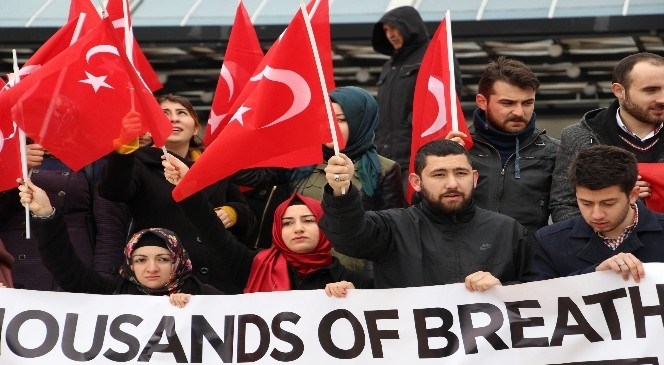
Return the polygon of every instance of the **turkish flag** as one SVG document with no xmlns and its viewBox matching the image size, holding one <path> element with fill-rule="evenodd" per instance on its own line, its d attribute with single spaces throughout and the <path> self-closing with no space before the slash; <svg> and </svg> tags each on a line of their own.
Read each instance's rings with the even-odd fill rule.
<svg viewBox="0 0 664 365">
<path fill-rule="evenodd" d="M 242 1 L 239 1 L 237 8 L 234 23 L 231 29 L 229 41 L 224 58 L 204 136 L 204 145 L 209 146 L 228 122 L 232 115 L 229 111 L 235 101 L 263 58 L 263 53 L 257 35 Z"/>
<path fill-rule="evenodd" d="M 129 5 L 127 0 L 108 0 L 107 9 L 108 16 L 111 20 L 113 25 L 117 32 L 117 36 L 120 41 L 123 51 L 126 51 L 125 38 L 125 22 L 127 22 L 130 30 L 130 36 L 132 43 L 132 54 L 128 55 L 140 76 L 152 91 L 157 91 L 163 87 L 157 75 L 141 49 L 137 41 L 133 35 Z"/>
<path fill-rule="evenodd" d="M 334 89 L 334 85 L 331 44 L 330 38 L 329 5 L 328 0 L 313 0 L 305 7 L 309 13 L 318 52 L 321 60 L 321 64 L 328 92 Z M 239 109 L 246 99 L 251 93 L 257 84 L 249 81 L 245 86 L 233 105 L 229 110 L 227 115 L 233 116 Z M 278 52 L 282 39 L 289 30 L 290 25 L 270 48 L 256 69 L 257 70 L 263 70 L 270 60 L 273 55 Z M 321 128 L 325 136 L 325 143 L 332 142 L 332 137 L 327 117 L 321 121 Z M 335 126 L 340 146 L 340 149 L 344 148 L 345 142 L 342 137 L 335 119 Z M 221 129 L 228 123 L 224 120 Z"/>
<path fill-rule="evenodd" d="M 664 163 L 638 163 L 638 170 L 642 180 L 644 180 L 651 184 L 651 196 L 644 200 L 649 209 L 660 213 L 664 213 Z"/>
<path fill-rule="evenodd" d="M 152 95 L 139 80 L 129 62 L 119 48 L 109 21 L 105 19 L 79 40 L 12 88 L 0 94 L 0 115 L 12 115 L 13 119 L 32 139 L 73 169 L 77 170 L 114 150 L 115 146 L 134 140 L 143 130 L 150 130 L 157 144 L 162 144 L 172 130 L 172 126 Z M 131 109 L 141 114 L 146 122 L 141 129 L 123 127 L 123 118 Z"/>
<path fill-rule="evenodd" d="M 173 191 L 174 200 L 179 201 L 211 184 L 245 168 L 278 166 L 285 167 L 298 167 L 323 162 L 322 147 L 324 140 L 319 121 L 326 120 L 325 99 L 315 64 L 302 13 L 298 11 L 280 41 L 277 48 L 273 50 L 268 63 L 250 81 L 245 89 L 251 88 L 251 92 L 219 135 L 205 151 Z"/>
<path fill-rule="evenodd" d="M 450 25 L 445 17 L 441 22 L 425 52 L 418 74 L 416 82 L 413 105 L 411 154 L 410 163 L 410 173 L 414 172 L 414 159 L 419 148 L 430 141 L 444 139 L 453 128 L 452 117 L 452 108 L 455 108 L 458 124 L 457 130 L 468 135 L 464 140 L 466 150 L 470 149 L 473 144 L 458 97 L 453 97 L 451 93 L 455 89 L 451 84 L 454 64 L 449 62 L 452 50 Z M 409 183 L 407 197 L 409 201 L 413 191 Z"/>
</svg>

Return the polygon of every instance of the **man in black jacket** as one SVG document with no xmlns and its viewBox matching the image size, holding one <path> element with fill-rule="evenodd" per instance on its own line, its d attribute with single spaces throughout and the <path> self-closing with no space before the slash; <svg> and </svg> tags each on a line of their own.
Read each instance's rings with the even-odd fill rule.
<svg viewBox="0 0 664 365">
<path fill-rule="evenodd" d="M 330 158 L 325 171 L 328 183 L 323 199 L 324 216 L 319 225 L 338 251 L 350 256 L 374 261 L 375 288 L 385 288 L 436 285 L 463 282 L 469 290 L 483 291 L 505 282 L 520 281 L 529 268 L 530 247 L 525 228 L 512 218 L 476 207 L 471 199 L 478 175 L 473 169 L 467 153 L 458 143 L 447 140 L 438 140 L 426 144 L 419 149 L 415 161 L 415 172 L 409 176 L 409 182 L 422 198 L 421 203 L 405 209 L 401 208 L 372 212 L 363 209 L 358 191 L 348 180 L 355 170 L 352 163 L 344 154 Z"/>
<path fill-rule="evenodd" d="M 474 168 L 479 172 L 478 185 L 474 193 L 474 201 L 480 207 L 510 216 L 526 227 L 531 236 L 539 229 L 548 224 L 550 190 L 556 155 L 558 153 L 559 141 L 546 135 L 546 131 L 542 131 L 536 128 L 535 99 L 537 90 L 540 84 L 537 77 L 528 66 L 517 60 L 500 57 L 487 64 L 480 78 L 476 98 L 477 108 L 473 114 L 474 130 L 472 134 L 473 146 L 469 151 Z M 460 132 L 450 132 L 448 138 L 465 135 Z"/>
<path fill-rule="evenodd" d="M 429 36 L 423 20 L 415 8 L 408 6 L 402 6 L 388 12 L 374 25 L 372 37 L 372 45 L 375 51 L 391 57 L 384 65 L 378 83 L 379 122 L 376 131 L 376 138 L 375 143 L 379 154 L 396 162 L 400 165 L 404 183 L 409 171 L 412 125 L 412 113 L 415 84 L 418 71 L 429 41 Z"/>
</svg>

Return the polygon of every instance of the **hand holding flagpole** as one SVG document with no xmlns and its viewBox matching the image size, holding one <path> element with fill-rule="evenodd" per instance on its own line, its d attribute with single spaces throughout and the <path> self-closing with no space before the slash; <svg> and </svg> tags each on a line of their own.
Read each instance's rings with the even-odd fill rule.
<svg viewBox="0 0 664 365">
<path fill-rule="evenodd" d="M 325 102 L 326 112 L 331 132 L 334 152 L 337 157 L 340 153 L 338 140 L 334 123 L 334 119 L 329 96 L 327 91 L 327 87 L 317 46 L 309 14 L 303 1 L 301 1 L 300 6 L 303 16 L 314 57 L 318 75 L 321 83 L 323 95 Z M 342 194 L 345 194 L 345 188 L 341 188 Z"/>
</svg>

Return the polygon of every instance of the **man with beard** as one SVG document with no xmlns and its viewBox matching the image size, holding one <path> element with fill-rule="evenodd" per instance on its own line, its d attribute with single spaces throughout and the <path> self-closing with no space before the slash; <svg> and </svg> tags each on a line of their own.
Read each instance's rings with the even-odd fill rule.
<svg viewBox="0 0 664 365">
<path fill-rule="evenodd" d="M 474 201 L 479 207 L 507 215 L 515 219 L 527 228 L 530 236 L 548 223 L 550 213 L 548 209 L 552 177 L 559 141 L 546 135 L 546 131 L 541 131 L 536 128 L 536 115 L 534 111 L 536 91 L 540 84 L 535 74 L 522 62 L 500 56 L 497 60 L 489 62 L 480 78 L 476 98 L 477 108 L 473 114 L 474 130 L 472 134 L 473 146 L 469 151 L 474 168 L 479 172 L 478 183 L 473 196 Z M 462 143 L 461 136 L 466 137 L 463 133 L 453 131 L 446 137 Z"/>
<path fill-rule="evenodd" d="M 566 173 L 572 157 L 578 151 L 592 145 L 608 145 L 620 147 L 635 154 L 638 162 L 664 162 L 664 140 L 662 136 L 662 127 L 664 123 L 664 57 L 655 54 L 645 52 L 625 57 L 613 69 L 612 90 L 617 99 L 607 108 L 594 110 L 585 114 L 580 122 L 564 128 L 561 135 L 560 151 L 557 157 L 553 176 L 550 207 L 554 223 L 580 214 L 574 197 L 573 186 L 569 184 Z M 649 183 L 640 178 L 636 181 L 639 188 L 639 198 L 643 199 L 651 196 L 651 188 Z"/>
<path fill-rule="evenodd" d="M 569 170 L 568 178 L 575 188 L 576 199 L 582 215 L 542 228 L 536 235 L 538 242 L 533 261 L 532 280 L 539 280 L 607 270 L 611 270 L 621 275 L 626 280 L 631 276 L 637 282 L 645 276 L 642 262 L 664 262 L 664 215 L 650 211 L 638 198 L 640 189 L 637 185 L 637 160 L 634 154 L 616 146 L 597 145 L 581 150 L 573 161 Z"/>
<path fill-rule="evenodd" d="M 350 183 L 349 178 L 354 172 L 353 162 L 343 154 L 331 157 L 325 170 L 328 183 L 323 198 L 324 217 L 319 224 L 339 252 L 354 257 L 374 261 L 375 288 L 387 288 L 437 285 L 463 282 L 470 291 L 483 291 L 502 283 L 520 281 L 528 269 L 531 251 L 525 228 L 512 218 L 474 206 L 472 197 L 478 174 L 473 168 L 467 153 L 458 143 L 447 140 L 438 140 L 427 143 L 418 150 L 415 160 L 415 173 L 409 174 L 409 182 L 422 198 L 421 202 L 408 208 L 398 208 L 379 211 L 364 211 L 358 189 Z"/>
</svg>

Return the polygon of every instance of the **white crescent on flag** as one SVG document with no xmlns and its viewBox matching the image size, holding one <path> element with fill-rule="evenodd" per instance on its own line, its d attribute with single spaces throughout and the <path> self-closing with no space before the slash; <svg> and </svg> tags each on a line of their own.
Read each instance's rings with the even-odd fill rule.
<svg viewBox="0 0 664 365">
<path fill-rule="evenodd" d="M 228 99 L 230 101 L 234 93 L 234 81 L 232 76 L 229 70 L 227 69 L 225 64 L 223 64 L 220 73 L 220 75 L 226 83 L 228 87 L 229 92 Z"/>
<path fill-rule="evenodd" d="M 103 45 L 98 45 L 91 48 L 87 51 L 86 56 L 86 62 L 89 63 L 90 58 L 95 55 L 99 53 L 108 53 L 113 54 L 117 56 L 119 56 L 119 52 L 115 46 L 102 44 Z"/>
<path fill-rule="evenodd" d="M 260 81 L 263 77 L 269 80 L 285 84 L 291 91 L 294 97 L 293 103 L 287 111 L 281 116 L 272 122 L 260 128 L 270 127 L 291 118 L 300 113 L 307 108 L 311 100 L 311 91 L 305 79 L 294 71 L 282 69 L 274 69 L 268 66 L 266 66 L 264 70 L 250 79 L 250 81 Z"/>
<path fill-rule="evenodd" d="M 438 105 L 438 113 L 434 121 L 430 127 L 425 131 L 421 135 L 421 137 L 425 137 L 430 135 L 438 131 L 445 126 L 447 122 L 446 118 L 447 114 L 445 98 L 445 86 L 441 81 L 434 77 L 430 75 L 428 82 L 428 89 L 432 94 L 436 100 Z"/>
</svg>

